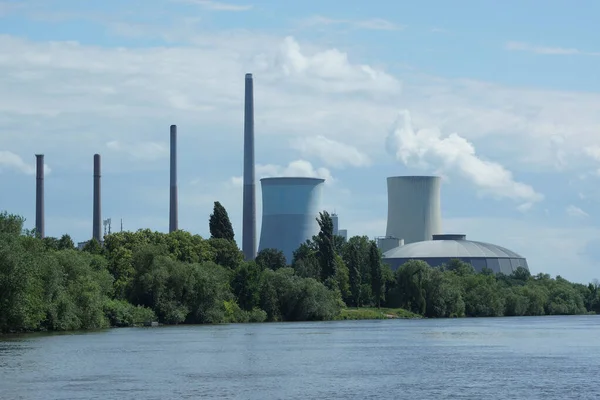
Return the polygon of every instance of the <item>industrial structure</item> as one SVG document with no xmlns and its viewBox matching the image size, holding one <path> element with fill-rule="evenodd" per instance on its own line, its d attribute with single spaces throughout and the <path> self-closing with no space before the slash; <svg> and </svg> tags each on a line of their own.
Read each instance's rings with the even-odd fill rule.
<svg viewBox="0 0 600 400">
<path fill-rule="evenodd" d="M 333 227 L 333 235 L 338 235 L 339 233 L 339 220 L 338 216 L 335 212 L 331 214 L 331 215 Z"/>
<path fill-rule="evenodd" d="M 177 173 L 177 125 L 171 125 L 170 128 L 170 193 L 169 216 L 169 233 L 178 230 L 178 196 Z"/>
<path fill-rule="evenodd" d="M 319 232 L 319 226 L 316 219 L 320 210 L 320 203 L 324 179 L 303 177 L 275 177 L 261 179 L 262 197 L 262 222 L 259 246 L 258 251 L 269 248 L 281 250 L 289 264 L 292 260 L 294 251 L 303 243 Z"/>
<path fill-rule="evenodd" d="M 44 154 L 35 154 L 36 160 L 36 235 L 43 239 L 45 236 L 45 216 L 44 183 Z"/>
<path fill-rule="evenodd" d="M 465 234 L 442 234 L 441 194 L 441 178 L 437 176 L 395 176 L 387 178 L 387 195 L 388 199 L 386 235 L 376 238 L 377 245 L 383 254 L 383 260 L 394 270 L 409 260 L 423 260 L 433 267 L 441 266 L 457 259 L 470 264 L 479 272 L 486 268 L 498 273 L 510 274 L 520 267 L 529 270 L 527 261 L 524 257 L 503 247 L 488 243 L 467 240 Z M 282 251 L 288 263 L 292 262 L 294 250 L 319 232 L 318 218 L 324 179 L 304 177 L 271 177 L 261 179 L 262 199 L 262 224 L 258 251 L 271 248 Z M 253 76 L 249 73 L 245 74 L 244 112 L 243 199 L 242 234 L 242 251 L 246 260 L 255 260 L 257 251 L 254 112 Z M 177 125 L 170 125 L 170 170 L 169 233 L 178 230 Z M 111 233 L 111 219 L 102 220 L 101 209 L 101 156 L 95 153 L 93 172 L 93 218 L 92 237 L 102 244 L 104 239 L 101 228 L 104 221 L 104 235 Z M 36 233 L 41 239 L 45 237 L 44 208 L 44 154 L 36 154 Z M 348 230 L 339 228 L 339 215 L 334 211 L 331 215 L 334 234 L 348 240 Z M 87 242 L 80 242 L 77 247 L 83 248 Z M 124 223 L 121 219 L 121 232 Z"/>
<path fill-rule="evenodd" d="M 509 275 L 519 267 L 529 270 L 526 259 L 520 255 L 503 247 L 492 244 L 467 240 L 466 235 L 458 234 L 442 234 L 433 236 L 433 240 L 417 242 L 398 247 L 387 251 L 383 255 L 384 261 L 394 270 L 409 260 L 423 260 L 433 267 L 437 267 L 456 259 L 472 265 L 476 271 L 480 272 L 486 267 L 494 272 Z"/>
<path fill-rule="evenodd" d="M 432 235 L 441 233 L 442 227 L 440 194 L 441 178 L 436 176 L 399 176 L 387 178 L 388 202 L 388 207 L 386 237 L 404 240 L 405 244 L 428 240 L 432 240 Z"/>
<path fill-rule="evenodd" d="M 93 231 L 92 238 L 96 240 L 101 243 L 103 242 L 103 238 L 101 228 L 102 224 L 101 211 L 101 158 L 99 154 L 94 154 L 93 177 Z"/>
<path fill-rule="evenodd" d="M 383 260 L 394 270 L 409 260 L 423 260 L 433 267 L 440 266 L 456 259 L 470 264 L 478 271 L 488 268 L 496 273 L 510 274 L 521 266 L 528 270 L 528 264 L 524 257 L 503 247 L 492 244 L 467 240 L 464 234 L 442 234 L 441 203 L 440 199 L 441 185 L 441 178 L 436 176 L 401 176 L 387 178 L 388 196 L 387 236 L 377 238 L 377 244 L 383 254 Z"/>
<path fill-rule="evenodd" d="M 243 197 L 242 250 L 246 260 L 254 260 L 256 256 L 256 198 L 255 175 L 254 123 L 254 112 L 253 79 L 252 74 L 248 73 L 245 76 L 245 96 L 244 119 L 244 152 L 243 175 Z"/>
</svg>

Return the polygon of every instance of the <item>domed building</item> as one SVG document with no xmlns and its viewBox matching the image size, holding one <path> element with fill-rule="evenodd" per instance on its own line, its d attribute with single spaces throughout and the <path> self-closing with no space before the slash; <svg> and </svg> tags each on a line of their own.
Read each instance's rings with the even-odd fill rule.
<svg viewBox="0 0 600 400">
<path fill-rule="evenodd" d="M 448 263 L 454 258 L 470 264 L 480 273 L 485 267 L 497 273 L 509 275 L 519 267 L 529 270 L 526 258 L 506 248 L 492 244 L 467 240 L 464 234 L 437 234 L 432 236 L 432 240 L 416 242 L 390 249 L 383 254 L 383 260 L 394 270 L 409 260 L 423 260 L 433 267 Z"/>
</svg>

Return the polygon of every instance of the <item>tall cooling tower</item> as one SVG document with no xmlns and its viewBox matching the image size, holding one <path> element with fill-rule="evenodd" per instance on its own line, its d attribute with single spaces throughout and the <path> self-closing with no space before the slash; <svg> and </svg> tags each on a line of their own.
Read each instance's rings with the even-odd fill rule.
<svg viewBox="0 0 600 400">
<path fill-rule="evenodd" d="M 36 154 L 36 223 L 36 235 L 41 238 L 45 238 L 45 215 L 44 192 L 44 154 Z"/>
<path fill-rule="evenodd" d="M 101 159 L 99 154 L 94 154 L 93 181 L 93 238 L 97 240 L 98 242 L 102 242 L 103 237 L 102 236 L 101 225 L 102 227 L 101 210 Z"/>
<path fill-rule="evenodd" d="M 400 176 L 400 177 L 387 177 L 388 203 L 388 212 L 386 236 L 404 240 L 405 244 L 422 241 L 432 240 L 432 235 L 441 233 L 442 228 L 441 215 L 440 194 L 441 178 L 436 176 Z"/>
<path fill-rule="evenodd" d="M 292 262 L 293 252 L 305 241 L 318 233 L 319 227 L 316 219 L 320 210 L 320 201 L 324 179 L 295 177 L 281 177 L 277 178 L 261 178 L 262 198 L 262 223 L 259 247 L 259 251 L 268 248 L 273 248 L 283 252 L 288 263 Z"/>
<path fill-rule="evenodd" d="M 256 199 L 255 176 L 255 159 L 254 136 L 254 113 L 253 90 L 253 78 L 251 73 L 245 74 L 245 98 L 244 121 L 244 139 L 243 204 L 242 250 L 246 260 L 254 260 L 256 256 Z"/>
<path fill-rule="evenodd" d="M 169 217 L 169 233 L 178 230 L 178 199 L 177 176 L 177 125 L 171 125 L 170 128 L 170 194 Z"/>
</svg>

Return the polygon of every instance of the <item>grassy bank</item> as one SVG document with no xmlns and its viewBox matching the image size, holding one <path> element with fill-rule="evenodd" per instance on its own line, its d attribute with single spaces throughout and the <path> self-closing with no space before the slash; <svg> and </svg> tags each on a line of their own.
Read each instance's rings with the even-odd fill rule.
<svg viewBox="0 0 600 400">
<path fill-rule="evenodd" d="M 423 318 L 421 316 L 401 308 L 344 308 L 341 312 L 337 319 L 342 320 L 357 320 L 380 319 L 414 319 Z"/>
</svg>

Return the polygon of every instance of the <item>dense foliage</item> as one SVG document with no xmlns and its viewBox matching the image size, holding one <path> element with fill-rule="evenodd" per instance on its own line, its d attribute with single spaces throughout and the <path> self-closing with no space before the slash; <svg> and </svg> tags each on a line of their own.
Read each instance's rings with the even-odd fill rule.
<svg viewBox="0 0 600 400">
<path fill-rule="evenodd" d="M 245 262 L 235 242 L 226 211 L 217 202 L 210 222 L 212 237 L 208 240 L 181 230 L 168 234 L 143 230 L 106 235 L 103 245 L 92 239 L 79 252 L 70 237 L 37 239 L 33 232 L 23 230 L 24 218 L 0 212 L 0 332 L 44 330 L 69 330 L 138 325 L 153 321 L 167 324 L 318 320 L 355 318 L 360 315 L 420 315 L 430 317 L 572 314 L 600 311 L 600 287 L 598 282 L 587 285 L 575 284 L 543 274 L 532 276 L 522 268 L 509 276 L 495 275 L 488 271 L 476 273 L 470 265 L 455 260 L 442 268 L 432 268 L 420 261 L 410 261 L 393 273 L 383 262 L 376 244 L 364 236 L 353 237 L 346 241 L 333 235 L 332 219 L 326 211 L 319 215 L 320 233 L 299 247 L 289 262 L 280 251 L 272 249 L 261 250 L 255 261 Z M 364 312 L 344 311 L 345 306 L 401 308 L 408 311 Z"/>
</svg>

